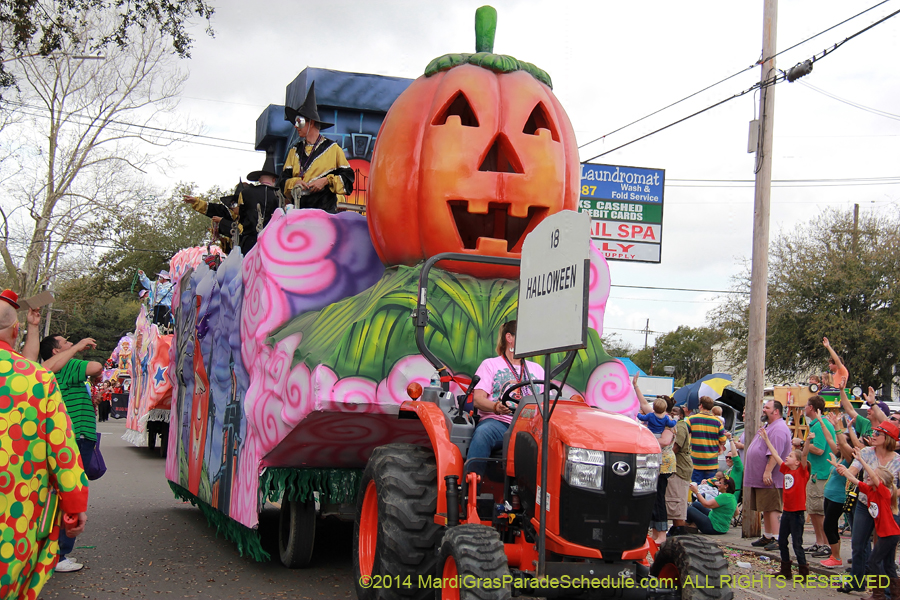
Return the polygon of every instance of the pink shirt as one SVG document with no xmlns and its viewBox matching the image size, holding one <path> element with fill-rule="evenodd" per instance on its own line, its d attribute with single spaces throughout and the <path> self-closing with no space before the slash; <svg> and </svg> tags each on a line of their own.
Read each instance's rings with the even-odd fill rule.
<svg viewBox="0 0 900 600">
<path fill-rule="evenodd" d="M 495 402 L 499 400 L 507 388 L 525 379 L 520 365 L 513 365 L 515 373 L 510 369 L 510 365 L 502 355 L 483 360 L 476 373 L 481 379 L 476 386 L 476 390 L 481 390 L 487 393 L 491 401 Z M 531 361 L 526 361 L 528 370 L 534 380 L 543 379 L 544 372 L 541 366 Z M 511 423 L 512 415 L 500 415 L 478 410 L 482 419 L 496 419 L 506 423 Z M 531 386 L 526 386 L 513 393 L 522 396 L 531 396 Z M 539 391 L 543 388 L 535 384 Z"/>
</svg>

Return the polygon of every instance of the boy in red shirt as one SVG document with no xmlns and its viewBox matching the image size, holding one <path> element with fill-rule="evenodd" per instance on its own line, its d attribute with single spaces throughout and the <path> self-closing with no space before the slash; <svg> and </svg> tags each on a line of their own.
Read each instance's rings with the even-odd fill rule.
<svg viewBox="0 0 900 600">
<path fill-rule="evenodd" d="M 761 428 L 758 433 L 768 447 L 771 454 L 778 462 L 780 472 L 784 474 L 783 508 L 778 538 L 781 557 L 780 571 L 775 576 L 791 579 L 791 562 L 788 547 L 788 536 L 792 538 L 793 549 L 797 558 L 799 574 L 803 577 L 809 576 L 809 568 L 802 545 L 802 539 L 806 507 L 806 488 L 810 475 L 809 465 L 807 460 L 810 444 L 805 444 L 803 451 L 794 449 L 782 460 L 766 434 L 765 428 Z"/>
<path fill-rule="evenodd" d="M 883 467 L 874 468 L 862 459 L 859 449 L 854 448 L 853 453 L 855 458 L 860 461 L 867 474 L 866 480 L 861 482 L 851 475 L 845 466 L 840 465 L 837 470 L 839 474 L 846 476 L 847 480 L 859 486 L 859 490 L 868 496 L 868 509 L 875 522 L 875 530 L 878 538 L 874 545 L 868 564 L 869 571 L 875 575 L 887 575 L 890 579 L 891 600 L 900 590 L 900 579 L 898 579 L 897 566 L 893 559 L 900 536 L 900 525 L 898 525 L 898 491 L 894 484 L 894 475 L 887 469 Z M 885 588 L 876 586 L 872 591 L 871 600 L 885 600 Z"/>
</svg>

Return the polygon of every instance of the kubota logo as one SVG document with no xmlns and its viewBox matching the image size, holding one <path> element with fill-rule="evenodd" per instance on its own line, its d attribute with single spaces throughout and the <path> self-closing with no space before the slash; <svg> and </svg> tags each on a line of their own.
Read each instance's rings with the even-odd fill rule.
<svg viewBox="0 0 900 600">
<path fill-rule="evenodd" d="M 630 467 L 628 463 L 624 461 L 618 461 L 612 465 L 613 472 L 618 475 L 622 476 L 627 475 L 630 471 Z"/>
</svg>

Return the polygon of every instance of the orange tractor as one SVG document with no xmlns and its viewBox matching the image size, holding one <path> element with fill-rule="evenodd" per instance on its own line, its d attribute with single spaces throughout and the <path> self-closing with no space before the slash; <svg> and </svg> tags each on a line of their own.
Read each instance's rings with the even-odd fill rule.
<svg viewBox="0 0 900 600">
<path fill-rule="evenodd" d="M 455 398 L 448 390 L 451 379 L 461 383 L 427 347 L 424 332 L 427 323 L 426 286 L 429 269 L 440 260 L 474 260 L 460 254 L 442 254 L 427 260 L 421 273 L 415 318 L 418 348 L 441 375 L 441 386 L 409 385 L 410 400 L 402 405 L 398 418 L 420 420 L 431 445 L 391 444 L 375 448 L 365 468 L 357 503 L 353 547 L 357 595 L 360 600 L 399 598 L 507 598 L 520 595 L 546 597 L 699 598 L 733 598 L 723 552 L 707 538 L 690 535 L 671 537 L 659 549 L 647 536 L 660 465 L 660 446 L 652 434 L 631 419 L 591 407 L 580 398 L 559 399 L 561 386 L 546 384 L 557 393 L 552 403 L 548 389 L 541 404 L 535 394 L 514 402 L 513 393 L 521 386 L 545 383 L 525 381 L 506 390 L 502 400 L 516 407 L 501 452 L 485 460 L 464 459 L 477 421 L 465 408 L 477 381 L 465 382 L 466 394 Z M 575 355 L 573 351 L 548 375 L 548 380 L 565 371 Z M 478 257 L 475 261 L 518 266 L 518 260 Z"/>
</svg>

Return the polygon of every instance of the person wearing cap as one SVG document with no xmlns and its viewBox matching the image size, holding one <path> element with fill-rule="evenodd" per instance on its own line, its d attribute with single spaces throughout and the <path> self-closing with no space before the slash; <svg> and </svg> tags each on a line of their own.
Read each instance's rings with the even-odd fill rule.
<svg viewBox="0 0 900 600">
<path fill-rule="evenodd" d="M 151 283 L 149 279 L 143 271 L 139 269 L 138 274 L 142 285 L 150 291 L 150 303 L 152 314 L 151 318 L 152 322 L 158 325 L 165 326 L 171 324 L 171 305 L 174 288 L 168 271 L 163 270 L 158 273 L 156 282 Z"/>
<path fill-rule="evenodd" d="M 18 299 L 14 292 L 6 290 L 0 294 L 0 374 L 0 418 L 0 447 L 4 456 L 18 459 L 5 461 L 3 484 L 0 488 L 0 586 L 0 598 L 37 598 L 57 565 L 60 522 L 53 499 L 58 499 L 62 512 L 75 517 L 75 526 L 69 530 L 76 535 L 82 532 L 87 519 L 88 483 L 68 415 L 55 378 L 48 370 L 12 350 L 19 334 Z"/>
<path fill-rule="evenodd" d="M 259 234 L 270 220 L 276 208 L 282 205 L 284 197 L 276 185 L 277 177 L 275 166 L 274 153 L 268 152 L 262 169 L 250 172 L 246 179 L 258 185 L 251 185 L 241 182 L 232 195 L 220 198 L 221 204 L 211 204 L 200 198 L 192 196 L 184 196 L 183 201 L 199 212 L 212 218 L 217 225 L 220 237 L 228 240 L 231 245 L 237 237 L 244 257 L 255 245 Z"/>
<path fill-rule="evenodd" d="M 300 140 L 291 148 L 285 161 L 282 177 L 284 196 L 292 199 L 296 208 L 318 208 L 330 213 L 337 213 L 337 203 L 353 192 L 354 174 L 340 145 L 322 136 L 320 132 L 334 126 L 320 119 L 315 96 L 315 82 L 312 82 L 302 105 L 295 109 L 285 106 L 285 119 L 293 124 Z"/>
<path fill-rule="evenodd" d="M 870 552 L 870 541 L 875 525 L 874 517 L 870 514 L 868 498 L 861 490 L 858 495 L 858 500 L 853 514 L 851 540 L 851 581 L 838 590 L 846 593 L 863 590 L 867 564 Z M 900 434 L 900 429 L 892 422 L 886 420 L 873 428 L 869 446 L 859 451 L 859 458 L 875 468 L 884 467 L 893 474 L 895 486 L 900 482 L 900 457 L 895 452 Z M 862 469 L 861 460 L 855 459 L 847 470 L 855 478 Z"/>
</svg>

